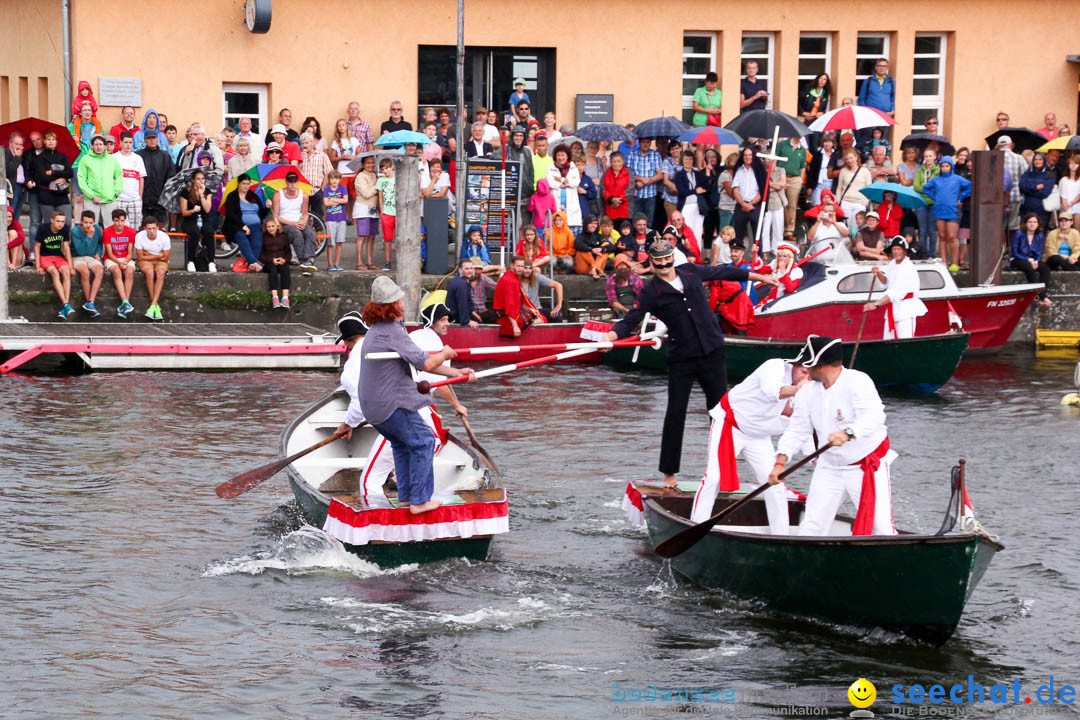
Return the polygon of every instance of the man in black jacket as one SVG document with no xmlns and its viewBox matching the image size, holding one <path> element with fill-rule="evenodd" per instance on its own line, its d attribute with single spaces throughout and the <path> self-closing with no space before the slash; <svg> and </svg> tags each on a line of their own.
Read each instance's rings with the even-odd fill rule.
<svg viewBox="0 0 1080 720">
<path fill-rule="evenodd" d="M 160 148 L 160 137 L 156 131 L 148 130 L 144 132 L 146 147 L 136 153 L 142 157 L 146 170 L 142 200 L 143 206 L 143 217 L 150 216 L 161 218 L 167 217 L 168 211 L 159 204 L 159 198 L 166 181 L 176 173 L 176 169 L 168 152 Z"/>
<path fill-rule="evenodd" d="M 460 325 L 475 328 L 479 325 L 473 317 L 473 308 L 472 291 L 470 283 L 475 271 L 473 263 L 468 259 L 458 262 L 458 272 L 451 280 L 447 289 L 446 304 L 450 311 L 454 322 Z"/>
<path fill-rule="evenodd" d="M 751 281 L 777 286 L 778 282 L 775 278 L 728 266 L 702 266 L 688 263 L 675 268 L 674 247 L 667 241 L 662 239 L 652 243 L 648 250 L 655 277 L 644 286 L 633 309 L 608 332 L 604 340 L 609 342 L 628 337 L 648 313 L 667 325 L 668 402 L 663 426 L 659 470 L 665 477 L 665 487 L 676 487 L 675 474 L 679 472 L 686 412 L 693 383 L 696 378 L 706 395 L 706 409 L 712 409 L 727 390 L 723 344 L 725 335 L 709 306 L 709 294 L 703 283 L 710 280 Z"/>
</svg>

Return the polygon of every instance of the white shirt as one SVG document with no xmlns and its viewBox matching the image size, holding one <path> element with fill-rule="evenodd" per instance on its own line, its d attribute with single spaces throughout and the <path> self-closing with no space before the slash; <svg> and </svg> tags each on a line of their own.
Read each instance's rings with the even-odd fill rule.
<svg viewBox="0 0 1080 720">
<path fill-rule="evenodd" d="M 741 164 L 736 171 L 732 183 L 733 190 L 737 188 L 743 202 L 752 203 L 755 197 L 760 192 L 760 188 L 753 170 Z"/>
<path fill-rule="evenodd" d="M 890 261 L 884 268 L 886 279 L 886 294 L 893 305 L 893 317 L 897 320 L 921 316 L 927 313 L 926 305 L 919 299 L 920 282 L 918 272 L 910 259 L 905 258 L 899 265 L 895 260 Z M 914 298 L 903 299 L 909 294 L 913 294 Z"/>
<path fill-rule="evenodd" d="M 826 154 L 822 151 L 822 159 L 817 180 L 817 187 L 820 189 L 832 189 L 833 181 L 828 176 L 829 165 L 834 153 Z"/>
<path fill-rule="evenodd" d="M 828 247 L 830 250 L 821 254 L 815 259 L 819 262 L 826 264 L 832 263 L 836 257 L 836 249 L 841 243 L 841 235 L 835 222 L 830 225 L 819 224 L 815 237 L 810 250 L 810 255 L 814 255 Z"/>
<path fill-rule="evenodd" d="M 839 447 L 830 448 L 819 457 L 818 463 L 825 466 L 841 467 L 857 463 L 877 448 L 887 435 L 886 418 L 883 404 L 871 378 L 863 372 L 844 368 L 833 385 L 827 390 L 822 382 L 810 382 L 799 391 L 798 400 L 788 426 L 778 442 L 777 452 L 792 458 L 812 431 L 816 431 L 819 445 L 825 443 L 830 434 L 850 428 L 856 437 Z"/>
<path fill-rule="evenodd" d="M 365 418 L 358 399 L 358 386 L 362 362 L 362 352 L 363 338 L 355 344 L 346 361 L 340 377 L 341 386 L 345 389 L 349 396 L 350 400 L 345 419 L 346 424 L 355 429 Z"/>
<path fill-rule="evenodd" d="M 338 155 L 355 155 L 359 147 L 359 142 L 355 137 L 347 136 L 343 144 L 336 139 L 333 142 L 332 147 Z M 351 160 L 339 160 L 337 164 L 337 170 L 344 175 L 355 175 L 356 173 L 348 167 Z"/>
<path fill-rule="evenodd" d="M 499 130 L 496 126 L 489 124 L 485 124 L 482 138 L 483 142 L 492 143 L 496 140 L 500 140 L 501 136 Z"/>
<path fill-rule="evenodd" d="M 684 284 L 681 278 L 676 274 L 675 278 L 671 281 L 668 281 L 668 284 L 672 286 L 676 290 L 680 293 L 684 293 Z"/>
<path fill-rule="evenodd" d="M 171 249 L 171 240 L 165 232 L 158 230 L 156 238 L 150 239 L 145 229 L 137 233 L 135 237 L 134 246 L 136 250 L 140 249 L 153 254 L 158 254 Z"/>
<path fill-rule="evenodd" d="M 121 168 L 123 179 L 123 189 L 117 199 L 132 201 L 141 199 L 139 188 L 139 180 L 147 176 L 144 162 L 141 156 L 133 152 L 127 156 L 121 151 L 113 154 Z"/>
<path fill-rule="evenodd" d="M 410 339 L 421 349 L 428 353 L 440 351 L 444 348 L 444 344 L 440 336 L 432 328 L 422 328 L 409 334 Z M 419 380 L 426 380 L 431 383 L 444 379 L 444 376 L 422 371 L 418 372 Z M 449 366 L 451 362 L 448 361 L 443 364 Z"/>
<path fill-rule="evenodd" d="M 779 357 L 764 362 L 749 376 L 728 392 L 729 403 L 741 432 L 752 437 L 770 437 L 782 434 L 789 424 L 788 417 L 781 415 L 790 398 L 780 399 L 779 394 L 783 386 L 792 384 L 792 365 Z M 719 420 L 724 414 L 723 408 L 718 405 L 709 412 Z"/>
</svg>

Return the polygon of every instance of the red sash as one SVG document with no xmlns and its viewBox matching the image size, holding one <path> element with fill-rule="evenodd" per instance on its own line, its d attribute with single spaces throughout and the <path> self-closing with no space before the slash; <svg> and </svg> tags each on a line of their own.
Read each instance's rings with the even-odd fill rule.
<svg viewBox="0 0 1080 720">
<path fill-rule="evenodd" d="M 886 454 L 890 448 L 889 439 L 887 436 L 876 449 L 859 461 L 851 464 L 861 466 L 863 473 L 860 500 L 852 531 L 852 536 L 861 536 L 872 535 L 874 520 L 876 497 L 875 475 L 881 464 L 881 460 Z"/>
<path fill-rule="evenodd" d="M 732 429 L 738 427 L 728 399 L 728 393 L 721 397 L 720 403 L 725 412 L 718 449 L 719 491 L 726 492 L 733 492 L 738 491 L 740 486 L 737 471 Z"/>
<path fill-rule="evenodd" d="M 896 335 L 896 328 L 893 309 L 894 303 L 891 302 L 886 305 L 887 324 L 890 331 L 895 338 Z M 904 296 L 901 301 L 915 298 L 914 297 L 914 293 L 912 292 Z"/>
</svg>

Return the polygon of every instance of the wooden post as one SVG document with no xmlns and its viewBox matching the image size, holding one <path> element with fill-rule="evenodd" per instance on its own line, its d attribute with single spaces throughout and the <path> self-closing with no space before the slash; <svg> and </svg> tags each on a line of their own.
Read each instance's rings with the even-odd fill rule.
<svg viewBox="0 0 1080 720">
<path fill-rule="evenodd" d="M 420 304 L 421 280 L 420 236 L 420 199 L 418 158 L 414 156 L 404 155 L 394 157 L 396 194 L 396 229 L 394 242 L 397 261 L 397 283 L 405 291 L 405 317 L 407 321 L 417 320 Z"/>
<path fill-rule="evenodd" d="M 0 153 L 0 238 L 4 243 L 6 248 L 8 235 L 7 214 L 8 201 L 6 190 L 6 164 L 3 160 L 5 151 Z M 8 322 L 8 288 L 7 251 L 5 250 L 3 266 L 0 270 L 0 322 Z"/>
<path fill-rule="evenodd" d="M 972 184 L 970 258 L 969 285 L 976 286 L 985 282 L 1000 284 L 1001 278 L 1005 206 L 1004 183 L 1004 156 L 1001 151 L 975 151 L 971 153 L 973 163 Z M 1012 178 L 1014 183 L 1019 183 L 1019 178 Z"/>
</svg>

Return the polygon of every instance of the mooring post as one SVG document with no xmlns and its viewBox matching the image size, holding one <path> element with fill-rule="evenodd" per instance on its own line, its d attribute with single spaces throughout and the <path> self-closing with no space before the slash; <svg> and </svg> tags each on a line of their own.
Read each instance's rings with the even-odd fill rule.
<svg viewBox="0 0 1080 720">
<path fill-rule="evenodd" d="M 406 322 L 418 319 L 421 289 L 420 226 L 420 199 L 418 158 L 410 155 L 394 157 L 396 194 L 396 236 L 394 242 L 397 261 L 397 282 L 404 292 Z"/>
</svg>

